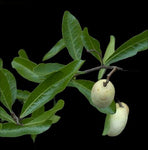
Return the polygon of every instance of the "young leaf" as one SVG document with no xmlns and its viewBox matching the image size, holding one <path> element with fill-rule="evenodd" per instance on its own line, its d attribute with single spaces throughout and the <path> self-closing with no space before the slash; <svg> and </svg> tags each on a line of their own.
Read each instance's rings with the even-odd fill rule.
<svg viewBox="0 0 148 150">
<path fill-rule="evenodd" d="M 1 101 L 3 104 L 4 105 L 7 107 L 10 112 L 11 112 L 12 105 L 16 99 L 17 92 L 16 83 L 15 77 L 14 77 L 12 73 L 5 69 L 1 69 L 0 72 L 0 89 L 1 97 Z"/>
<path fill-rule="evenodd" d="M 67 48 L 70 55 L 74 60 L 78 60 L 81 59 L 82 54 L 83 46 L 82 42 L 81 37 L 82 32 L 81 27 L 78 21 L 70 12 L 66 11 L 65 12 L 63 17 L 62 26 L 62 33 L 64 42 Z"/>
<path fill-rule="evenodd" d="M 81 61 L 78 61 L 77 60 L 70 63 L 63 68 L 58 72 L 54 73 L 46 79 L 34 89 L 23 106 L 22 110 L 21 115 L 20 117 L 22 118 L 30 114 L 34 111 L 36 110 L 52 99 L 55 95 L 59 93 L 65 89 L 68 83 L 76 72 L 77 72 L 83 63 L 85 61 L 79 60 Z"/>
<path fill-rule="evenodd" d="M 63 39 L 62 39 L 58 41 L 52 48 L 49 52 L 47 52 L 43 58 L 43 61 L 47 60 L 53 57 L 57 54 L 62 50 L 65 48 L 65 43 Z"/>
<path fill-rule="evenodd" d="M 106 61 L 115 51 L 115 37 L 114 36 L 110 36 L 110 41 L 105 52 L 103 59 L 103 60 L 104 65 Z"/>
<path fill-rule="evenodd" d="M 40 76 L 33 71 L 34 69 L 34 68 L 38 65 L 28 59 L 23 58 L 19 57 L 15 57 L 12 62 L 12 67 L 16 69 L 16 70 L 21 76 L 30 81 L 38 83 L 42 82 L 45 78 L 42 76 Z"/>
<path fill-rule="evenodd" d="M 63 100 L 59 100 L 55 106 L 51 109 L 47 111 L 43 112 L 43 113 L 36 117 L 32 120 L 29 122 L 23 125 L 27 126 L 26 125 L 28 126 L 29 125 L 35 125 L 40 124 L 48 120 L 58 111 L 62 109 L 64 105 L 64 101 Z"/>
<path fill-rule="evenodd" d="M 139 52 L 145 50 L 147 50 L 148 48 L 148 30 L 145 31 L 133 37 L 126 42 L 124 43 L 118 48 L 117 49 L 106 61 L 106 64 L 109 64 L 114 63 L 121 60 L 131 57 L 135 55 Z"/>
<path fill-rule="evenodd" d="M 91 99 L 91 90 L 94 84 L 94 82 L 87 80 L 72 80 L 69 84 L 69 86 L 77 88 L 88 100 L 91 105 L 101 112 L 107 114 L 111 114 L 115 113 L 116 109 L 116 106 L 114 100 L 111 105 L 105 108 L 101 108 L 101 109 L 96 107 L 93 103 Z"/>
<path fill-rule="evenodd" d="M 5 123 L 3 124 L 1 129 L 0 132 L 0 137 L 15 137 L 22 136 L 28 134 L 28 135 L 30 134 L 34 135 L 34 134 L 36 135 L 44 132 L 50 128 L 52 123 L 52 121 L 47 121 L 42 124 L 35 125 L 31 126 L 27 126 L 23 125 L 25 126 L 18 125 L 11 123 Z"/>
<path fill-rule="evenodd" d="M 101 56 L 102 58 L 102 53 L 100 48 L 100 44 L 99 41 L 89 35 L 87 27 L 86 29 L 85 27 L 82 33 L 82 40 L 83 44 L 86 49 L 87 50 L 97 59 L 101 62 L 102 65 L 102 60 Z"/>
<path fill-rule="evenodd" d="M 18 53 L 20 55 L 18 56 L 26 59 L 28 59 L 28 56 L 25 50 L 24 49 L 20 49 Z"/>
<path fill-rule="evenodd" d="M 19 90 L 18 88 L 17 93 L 17 97 L 15 98 L 22 102 L 25 103 L 25 102 L 29 96 L 30 94 L 30 92 L 26 90 Z"/>
<path fill-rule="evenodd" d="M 106 61 L 115 51 L 115 37 L 114 36 L 110 36 L 110 41 L 105 52 L 103 59 L 103 64 L 106 65 Z M 103 76 L 106 71 L 106 69 L 100 69 L 99 72 L 98 76 L 98 80 L 100 80 Z"/>
<path fill-rule="evenodd" d="M 15 123 L 15 122 L 9 114 L 1 107 L 0 108 L 0 119 L 4 120 L 2 121 L 7 121 L 11 123 Z"/>
<path fill-rule="evenodd" d="M 51 63 L 43 64 L 45 63 L 41 63 L 35 67 L 34 70 L 35 73 L 41 76 L 45 76 L 55 72 L 57 72 L 61 69 L 63 69 L 61 68 L 65 66 L 65 65 L 57 63 Z"/>
<path fill-rule="evenodd" d="M 104 136 L 107 135 L 110 127 L 110 116 L 111 115 L 107 114 L 105 119 L 104 128 L 102 135 Z"/>
</svg>

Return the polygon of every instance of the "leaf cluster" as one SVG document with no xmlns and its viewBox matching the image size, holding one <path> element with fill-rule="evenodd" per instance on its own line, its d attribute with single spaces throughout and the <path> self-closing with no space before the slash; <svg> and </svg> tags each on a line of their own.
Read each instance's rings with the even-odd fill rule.
<svg viewBox="0 0 148 150">
<path fill-rule="evenodd" d="M 23 78 L 32 82 L 38 83 L 37 87 L 31 92 L 25 90 L 17 89 L 17 83 L 15 78 L 13 74 L 8 70 L 3 67 L 3 62 L 0 58 L 0 103 L 2 104 L 0 107 L 0 137 L 15 137 L 30 134 L 34 141 L 37 135 L 44 132 L 50 128 L 53 124 L 59 121 L 60 116 L 56 115 L 57 111 L 61 110 L 64 106 L 64 101 L 61 99 L 57 101 L 51 109 L 45 111 L 45 104 L 54 99 L 56 95 L 62 92 L 67 87 L 72 87 L 77 88 L 79 92 L 83 94 L 92 106 L 102 113 L 109 114 L 115 113 L 116 109 L 115 104 L 115 100 L 108 108 L 100 109 L 94 106 L 91 100 L 90 95 L 92 87 L 95 83 L 93 81 L 78 79 L 75 76 L 84 72 L 79 70 L 85 62 L 82 58 L 83 51 L 89 52 L 98 62 L 102 65 L 110 66 L 111 64 L 133 56 L 140 52 L 148 49 L 148 30 L 145 31 L 133 37 L 121 45 L 119 48 L 115 49 L 115 37 L 111 34 L 109 43 L 103 57 L 99 41 L 90 35 L 86 26 L 84 29 L 82 29 L 78 20 L 69 12 L 65 11 L 62 22 L 62 37 L 44 56 L 41 63 L 37 64 L 29 59 L 28 55 L 23 49 L 19 50 L 18 54 L 19 56 L 15 57 L 12 61 L 12 67 L 16 70 L 18 74 L 22 76 Z M 66 48 L 68 53 L 71 57 L 72 61 L 67 64 L 53 63 L 46 63 L 44 62 L 57 55 L 61 51 Z M 15 111 L 12 106 L 18 99 L 23 105 L 19 116 L 16 116 Z M 98 79 L 102 78 L 106 70 L 107 69 L 100 69 L 98 72 Z M 106 131 L 106 127 L 104 130 Z"/>
</svg>

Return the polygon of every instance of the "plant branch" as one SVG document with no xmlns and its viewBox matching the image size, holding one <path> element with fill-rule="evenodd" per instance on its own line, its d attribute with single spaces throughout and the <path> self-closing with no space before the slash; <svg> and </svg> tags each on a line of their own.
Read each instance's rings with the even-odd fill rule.
<svg viewBox="0 0 148 150">
<path fill-rule="evenodd" d="M 13 119 L 16 123 L 18 125 L 22 125 L 20 122 L 20 120 L 12 110 L 11 115 Z"/>
<path fill-rule="evenodd" d="M 111 77 L 113 73 L 117 71 L 117 67 L 115 65 L 112 70 L 108 75 L 107 73 L 107 77 L 106 82 L 103 83 L 103 86 L 106 87 L 109 82 L 110 78 Z"/>
<path fill-rule="evenodd" d="M 112 69 L 116 68 L 116 70 L 119 70 L 124 71 L 123 68 L 122 68 L 115 66 L 108 66 L 102 65 L 100 66 L 99 66 L 89 69 L 83 71 L 79 71 L 81 72 L 75 75 L 75 77 L 76 77 L 83 74 L 87 74 L 101 69 Z"/>
</svg>

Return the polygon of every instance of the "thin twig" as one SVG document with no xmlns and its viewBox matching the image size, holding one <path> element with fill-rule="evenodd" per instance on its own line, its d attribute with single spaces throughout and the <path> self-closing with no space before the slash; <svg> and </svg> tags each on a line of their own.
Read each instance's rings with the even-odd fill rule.
<svg viewBox="0 0 148 150">
<path fill-rule="evenodd" d="M 113 73 L 117 71 L 117 67 L 115 65 L 112 70 L 108 75 L 107 73 L 107 77 L 106 82 L 103 83 L 103 86 L 106 87 L 109 82 L 110 78 L 111 77 Z"/>
<path fill-rule="evenodd" d="M 101 69 L 114 69 L 116 67 L 117 71 L 118 70 L 124 71 L 123 68 L 121 68 L 116 66 L 108 66 L 103 65 L 99 66 L 89 69 L 82 71 L 74 76 L 76 77 L 83 74 L 87 74 Z"/>
</svg>

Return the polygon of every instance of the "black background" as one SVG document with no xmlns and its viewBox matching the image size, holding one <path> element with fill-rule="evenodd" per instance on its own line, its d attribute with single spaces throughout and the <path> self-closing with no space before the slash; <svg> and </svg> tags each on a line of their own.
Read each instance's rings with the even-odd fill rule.
<svg viewBox="0 0 148 150">
<path fill-rule="evenodd" d="M 0 56 L 4 62 L 4 67 L 11 70 L 14 74 L 18 82 L 18 88 L 30 90 L 31 91 L 37 85 L 24 79 L 17 74 L 15 70 L 11 68 L 11 61 L 17 54 L 18 50 L 22 48 L 26 50 L 31 60 L 40 63 L 45 53 L 62 37 L 61 32 L 61 27 L 62 17 L 65 10 L 69 10 L 79 21 L 82 27 L 88 27 L 90 34 L 100 41 L 102 51 L 104 52 L 109 40 L 110 35 L 114 35 L 116 38 L 116 48 L 133 36 L 143 31 L 148 28 L 148 24 L 146 16 L 146 4 L 143 3 L 139 4 L 129 5 L 129 3 L 112 3 L 112 5 L 105 0 L 104 3 L 82 2 L 75 2 L 69 1 L 68 3 L 62 4 L 58 2 L 48 4 L 42 1 L 41 2 L 25 1 L 0 1 Z M 65 99 L 65 106 L 63 110 L 57 113 L 61 116 L 61 120 L 47 131 L 37 137 L 35 144 L 33 144 L 29 136 L 30 135 L 14 138 L 0 138 L 0 150 L 2 146 L 8 149 L 11 145 L 11 149 L 29 148 L 36 149 L 46 148 L 51 149 L 65 148 L 69 149 L 73 148 L 77 149 L 87 147 L 93 149 L 103 147 L 104 149 L 118 147 L 137 146 L 144 147 L 144 137 L 146 133 L 146 126 L 147 106 L 146 102 L 147 90 L 147 62 L 148 52 L 144 51 L 133 57 L 115 64 L 130 71 L 127 72 L 117 72 L 112 76 L 111 80 L 114 84 L 116 89 L 116 100 L 124 101 L 129 105 L 130 113 L 127 126 L 122 134 L 117 137 L 106 137 L 101 136 L 103 130 L 105 115 L 100 113 L 88 103 L 84 96 L 79 93 L 76 89 L 68 88 L 56 97 Z M 72 60 L 65 49 L 49 61 L 47 62 L 54 62 L 67 63 Z M 81 69 L 86 69 L 97 66 L 98 62 L 88 53 L 84 52 L 83 59 L 87 60 L 86 64 Z M 93 72 L 93 73 L 79 77 L 80 78 L 89 79 L 93 81 L 97 81 L 97 72 Z"/>
</svg>

